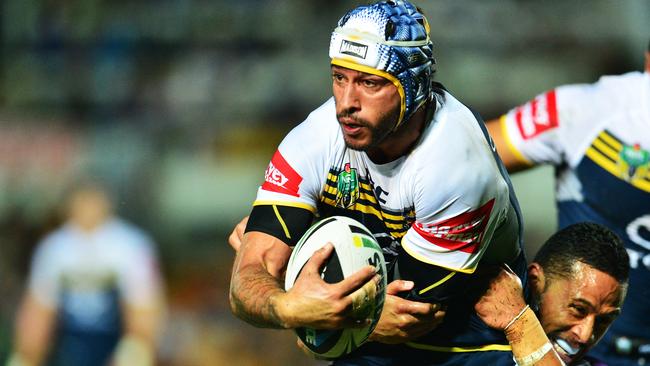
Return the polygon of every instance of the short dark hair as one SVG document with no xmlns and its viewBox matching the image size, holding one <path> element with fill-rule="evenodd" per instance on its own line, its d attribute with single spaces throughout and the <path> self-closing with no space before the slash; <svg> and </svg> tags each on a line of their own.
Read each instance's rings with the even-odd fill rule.
<svg viewBox="0 0 650 366">
<path fill-rule="evenodd" d="M 610 275 L 620 283 L 628 282 L 630 268 L 628 255 L 620 237 L 605 226 L 590 222 L 583 222 L 568 226 L 551 236 L 541 248 L 535 257 L 534 261 L 541 265 L 545 273 L 554 276 L 566 277 L 571 275 L 573 266 L 576 261 L 581 262 Z"/>
</svg>

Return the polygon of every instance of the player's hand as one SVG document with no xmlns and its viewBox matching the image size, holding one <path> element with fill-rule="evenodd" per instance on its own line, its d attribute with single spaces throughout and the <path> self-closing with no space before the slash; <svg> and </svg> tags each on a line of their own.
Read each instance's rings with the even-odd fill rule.
<svg viewBox="0 0 650 366">
<path fill-rule="evenodd" d="M 368 265 L 340 282 L 332 284 L 326 283 L 321 277 L 320 272 L 333 250 L 333 245 L 328 243 L 314 254 L 306 264 L 290 290 L 275 297 L 273 301 L 280 318 L 284 320 L 284 324 L 286 328 L 307 327 L 318 329 L 336 329 L 365 326 L 369 323 L 370 319 L 360 319 L 354 316 L 353 303 L 356 308 L 364 305 L 359 303 L 358 298 L 370 288 L 376 288 L 380 278 L 373 266 Z"/>
<path fill-rule="evenodd" d="M 247 223 L 249 217 L 246 216 L 236 225 L 229 237 L 228 240 L 229 245 L 233 248 L 235 252 L 238 252 L 243 240 L 244 233 Z"/>
<path fill-rule="evenodd" d="M 475 305 L 475 310 L 480 318 L 489 326 L 498 330 L 504 330 L 508 324 L 526 305 L 524 298 L 522 284 L 518 276 L 505 264 L 502 269 L 492 278 L 486 291 Z"/>
<path fill-rule="evenodd" d="M 435 329 L 442 321 L 445 315 L 445 311 L 439 304 L 435 304 L 411 301 L 397 296 L 398 293 L 411 290 L 415 284 L 411 281 L 396 280 L 387 285 L 386 292 L 386 296 L 382 313 L 378 323 L 370 337 L 370 340 L 390 344 L 395 344 L 407 342 L 423 335 Z"/>
</svg>

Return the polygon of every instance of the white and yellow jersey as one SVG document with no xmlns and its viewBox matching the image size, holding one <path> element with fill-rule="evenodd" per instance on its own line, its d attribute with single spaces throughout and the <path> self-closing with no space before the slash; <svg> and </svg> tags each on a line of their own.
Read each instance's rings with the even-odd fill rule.
<svg viewBox="0 0 650 366">
<path fill-rule="evenodd" d="M 320 216 L 343 215 L 353 217 L 364 223 L 376 236 L 388 255 L 400 245 L 412 256 L 420 261 L 460 272 L 469 273 L 474 271 L 495 232 L 499 228 L 513 234 L 509 240 L 517 241 L 519 223 L 508 219 L 511 206 L 507 179 L 501 174 L 498 162 L 494 159 L 492 147 L 473 113 L 447 92 L 443 103 L 438 105 L 432 121 L 425 127 L 422 137 L 408 154 L 387 164 L 374 164 L 366 153 L 346 147 L 335 113 L 335 103 L 332 98 L 310 114 L 306 120 L 291 131 L 282 142 L 267 168 L 264 184 L 259 188 L 255 205 L 270 205 L 302 207 Z"/>
<path fill-rule="evenodd" d="M 443 352 L 442 357 L 451 364 L 466 364 L 468 355 L 475 357 L 477 351 L 505 351 L 482 353 L 511 360 L 510 347 L 502 332 L 492 330 L 480 320 L 467 302 L 469 290 L 479 261 L 490 258 L 500 263 L 509 262 L 525 283 L 526 267 L 519 240 L 521 225 L 518 207 L 507 176 L 482 123 L 474 114 L 446 91 L 437 106 L 433 118 L 424 128 L 421 138 L 407 154 L 389 163 L 375 164 L 366 153 L 346 147 L 335 113 L 335 101 L 331 99 L 309 115 L 307 119 L 291 131 L 281 143 L 266 171 L 264 184 L 259 188 L 246 231 L 261 231 L 272 235 L 291 245 L 298 241 L 315 216 L 325 217 L 339 215 L 350 217 L 359 221 L 369 228 L 382 247 L 387 264 L 389 278 L 400 278 L 414 281 L 414 288 L 404 297 L 417 301 L 445 303 L 449 305 L 445 320 L 432 332 L 414 341 L 388 349 L 383 344 L 377 346 L 395 364 L 408 364 L 414 360 L 430 360 L 433 352 Z M 359 349 L 358 354 L 376 354 L 375 344 L 371 342 Z M 404 359 L 405 355 L 412 355 L 414 359 Z"/>
</svg>

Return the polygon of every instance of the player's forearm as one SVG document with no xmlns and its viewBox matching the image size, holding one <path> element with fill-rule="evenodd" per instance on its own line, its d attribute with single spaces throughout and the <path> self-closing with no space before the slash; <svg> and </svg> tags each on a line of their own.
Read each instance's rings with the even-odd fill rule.
<svg viewBox="0 0 650 366">
<path fill-rule="evenodd" d="M 230 291 L 230 302 L 232 311 L 236 316 L 249 323 L 257 327 L 274 328 L 289 328 L 287 322 L 280 314 L 279 306 L 281 297 L 284 293 L 279 280 L 271 275 L 261 266 L 248 266 L 233 274 Z"/>
<path fill-rule="evenodd" d="M 164 311 L 164 307 L 161 294 L 157 294 L 152 301 L 137 305 L 126 303 L 124 305 L 125 332 L 117 346 L 113 356 L 113 366 L 140 365 L 144 366 L 153 365 L 155 360 L 156 341 L 160 325 L 162 321 Z"/>
<path fill-rule="evenodd" d="M 9 365 L 27 366 L 32 365 L 41 365 L 48 352 L 51 336 L 51 332 L 54 326 L 55 310 L 47 307 L 38 302 L 34 296 L 28 294 L 24 300 L 18 314 L 16 326 L 15 343 L 15 352 L 11 359 L 13 363 Z"/>
<path fill-rule="evenodd" d="M 530 308 L 526 307 L 524 311 L 517 316 L 505 329 L 506 336 L 512 348 L 513 355 L 519 366 L 564 366 L 563 362 L 555 352 L 548 338 L 535 314 Z"/>
</svg>

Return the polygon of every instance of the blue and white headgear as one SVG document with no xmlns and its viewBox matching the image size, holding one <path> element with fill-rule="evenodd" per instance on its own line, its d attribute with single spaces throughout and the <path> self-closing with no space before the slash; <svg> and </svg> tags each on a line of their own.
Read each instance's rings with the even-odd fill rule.
<svg viewBox="0 0 650 366">
<path fill-rule="evenodd" d="M 433 56 L 433 45 L 429 37 L 429 25 L 424 15 L 413 5 L 407 1 L 384 1 L 370 5 L 361 6 L 350 11 L 339 20 L 337 28 L 332 32 L 329 54 L 332 64 L 359 71 L 381 76 L 391 81 L 397 88 L 401 98 L 400 114 L 396 127 L 411 117 L 415 111 L 432 96 L 432 83 L 435 70 L 435 60 Z"/>
</svg>

